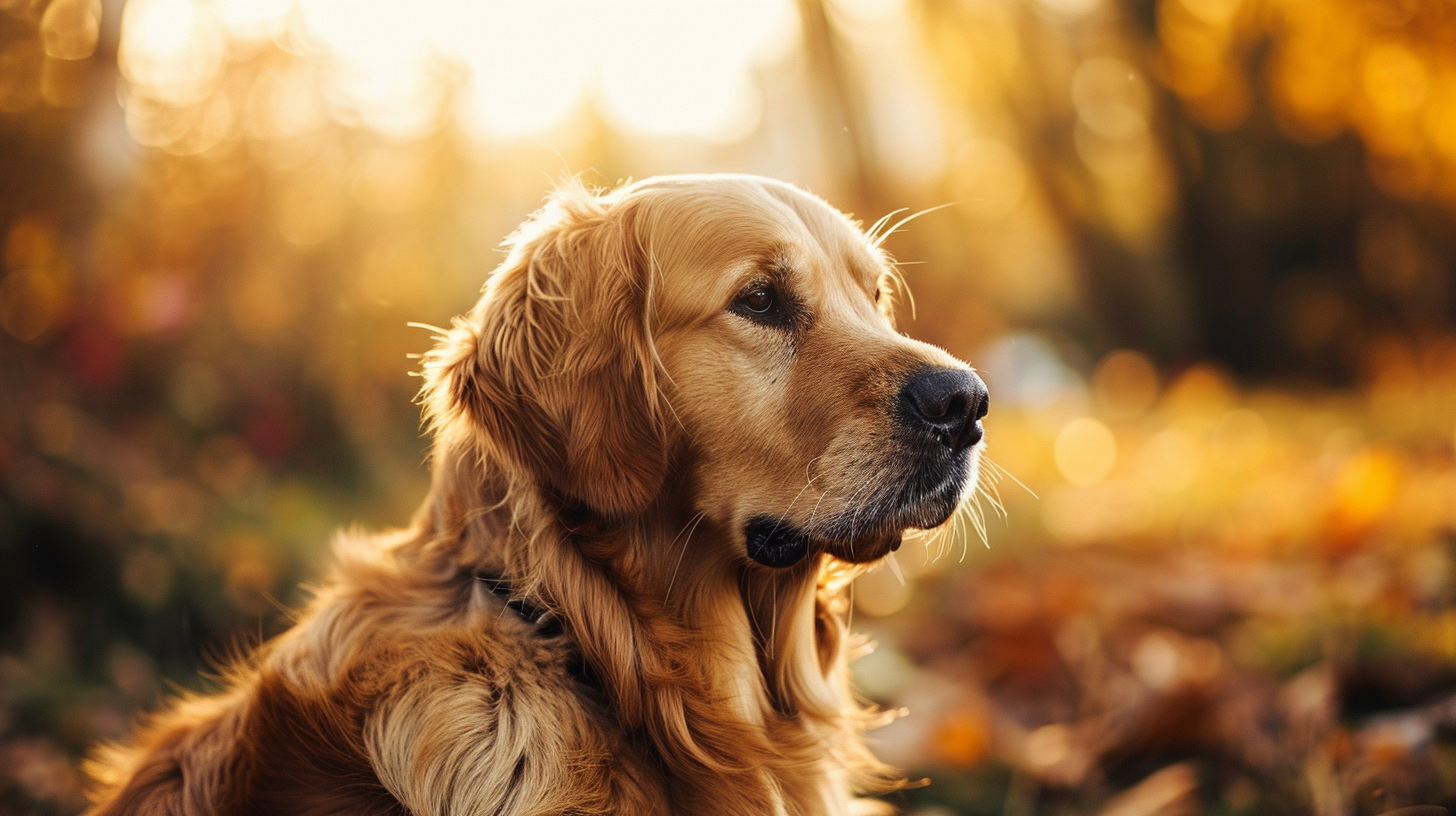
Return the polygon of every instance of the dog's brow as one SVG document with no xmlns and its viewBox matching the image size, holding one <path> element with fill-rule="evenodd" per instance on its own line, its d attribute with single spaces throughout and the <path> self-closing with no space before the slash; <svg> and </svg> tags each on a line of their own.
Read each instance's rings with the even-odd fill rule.
<svg viewBox="0 0 1456 816">
<path fill-rule="evenodd" d="M 735 282 L 734 287 L 736 291 L 757 283 L 772 283 L 785 285 L 791 282 L 796 265 L 792 261 L 787 251 L 782 248 L 773 248 L 757 254 L 743 264 L 742 271 Z"/>
<path fill-rule="evenodd" d="M 852 253 L 846 260 L 845 264 L 852 272 L 854 276 L 868 292 L 872 292 L 877 288 L 879 281 L 885 270 L 885 264 L 876 259 L 867 259 Z"/>
<path fill-rule="evenodd" d="M 779 280 L 786 280 L 792 276 L 797 266 L 786 251 L 781 250 L 768 259 L 765 268 L 772 277 Z"/>
</svg>

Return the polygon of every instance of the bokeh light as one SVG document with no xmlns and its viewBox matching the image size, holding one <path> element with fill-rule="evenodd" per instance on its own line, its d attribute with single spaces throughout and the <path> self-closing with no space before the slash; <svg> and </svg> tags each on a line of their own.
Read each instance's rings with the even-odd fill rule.
<svg viewBox="0 0 1456 816">
<path fill-rule="evenodd" d="M 1117 459 L 1117 447 L 1115 438 L 1106 425 L 1095 419 L 1084 417 L 1069 422 L 1057 435 L 1054 449 L 1057 466 L 1062 475 L 1073 484 L 1084 486 L 1099 483 L 1112 469 Z"/>
</svg>

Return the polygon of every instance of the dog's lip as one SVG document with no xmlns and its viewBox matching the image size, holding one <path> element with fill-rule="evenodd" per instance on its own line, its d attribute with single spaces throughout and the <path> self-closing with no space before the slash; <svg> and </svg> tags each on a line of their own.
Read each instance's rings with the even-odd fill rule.
<svg viewBox="0 0 1456 816">
<path fill-rule="evenodd" d="M 823 548 L 837 559 L 853 563 L 866 563 L 878 560 L 899 549 L 903 541 L 903 530 L 895 529 L 850 539 L 825 542 Z"/>
<path fill-rule="evenodd" d="M 879 559 L 900 548 L 903 538 L 903 529 L 880 530 L 846 539 L 822 539 L 783 520 L 757 515 L 744 525 L 745 547 L 750 559 L 763 566 L 782 569 L 795 565 L 814 552 L 826 552 L 841 560 L 853 563 L 865 563 Z"/>
<path fill-rule="evenodd" d="M 808 535 L 784 520 L 765 516 L 756 516 L 748 521 L 743 528 L 747 554 L 754 561 L 762 565 L 774 568 L 785 568 L 796 564 L 808 555 L 811 541 Z"/>
</svg>

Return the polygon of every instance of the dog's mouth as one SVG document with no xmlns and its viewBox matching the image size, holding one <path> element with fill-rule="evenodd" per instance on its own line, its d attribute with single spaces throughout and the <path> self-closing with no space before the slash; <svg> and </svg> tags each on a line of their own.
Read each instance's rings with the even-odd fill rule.
<svg viewBox="0 0 1456 816">
<path fill-rule="evenodd" d="M 743 527 L 747 556 L 756 563 L 773 568 L 789 568 L 814 553 L 826 552 L 840 560 L 852 563 L 868 563 L 878 560 L 899 549 L 905 530 L 910 528 L 929 529 L 944 523 L 959 507 L 966 478 L 965 472 L 959 472 L 914 501 L 893 503 L 890 509 L 879 513 L 849 512 L 823 519 L 811 529 L 801 527 L 781 516 L 758 515 L 750 518 Z"/>
<path fill-rule="evenodd" d="M 764 566 L 775 568 L 786 568 L 798 563 L 812 552 L 828 552 L 838 559 L 853 563 L 865 563 L 882 558 L 889 553 L 898 550 L 902 542 L 903 530 L 892 530 L 851 538 L 832 540 L 820 540 L 793 525 L 778 519 L 760 516 L 749 521 L 745 526 L 744 531 L 747 553 L 752 560 Z"/>
<path fill-rule="evenodd" d="M 747 556 L 758 564 L 772 568 L 789 568 L 812 554 L 824 552 L 849 563 L 867 563 L 876 561 L 899 549 L 906 529 L 931 529 L 944 523 L 955 513 L 964 498 L 966 486 L 975 480 L 979 446 L 945 454 L 928 462 L 923 456 L 909 466 L 904 478 L 887 480 L 853 506 L 838 508 L 837 512 L 824 514 L 803 527 L 784 514 L 751 516 L 742 528 Z"/>
</svg>

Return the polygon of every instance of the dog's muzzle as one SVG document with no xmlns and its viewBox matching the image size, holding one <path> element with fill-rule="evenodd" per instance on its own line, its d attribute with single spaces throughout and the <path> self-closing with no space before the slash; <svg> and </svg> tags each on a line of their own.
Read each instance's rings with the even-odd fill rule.
<svg viewBox="0 0 1456 816">
<path fill-rule="evenodd" d="M 905 528 L 933 528 L 948 519 L 959 505 L 973 469 L 973 449 L 984 437 L 981 421 L 988 412 L 989 394 L 983 381 L 972 371 L 953 368 L 926 368 L 911 375 L 902 386 L 891 409 L 899 451 L 885 463 L 885 482 L 861 497 L 854 507 L 838 508 L 808 530 L 801 529 L 782 516 L 754 516 L 743 528 L 747 555 L 761 566 L 787 568 L 803 560 L 811 551 L 826 551 L 842 560 L 861 563 L 877 560 L 898 549 Z"/>
</svg>

